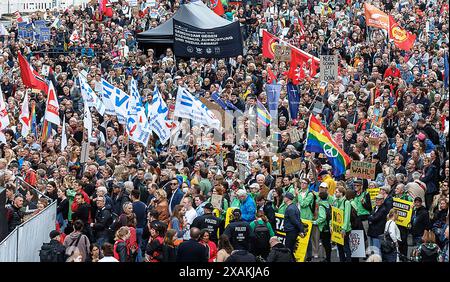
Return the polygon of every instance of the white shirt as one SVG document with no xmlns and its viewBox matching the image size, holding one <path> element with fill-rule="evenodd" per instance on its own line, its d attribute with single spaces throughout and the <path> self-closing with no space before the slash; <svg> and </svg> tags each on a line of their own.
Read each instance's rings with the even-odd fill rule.
<svg viewBox="0 0 450 282">
<path fill-rule="evenodd" d="M 401 237 L 399 229 L 397 225 L 394 221 L 390 220 L 389 219 L 386 223 L 384 233 L 389 232 L 391 238 L 394 242 L 401 241 Z"/>
<path fill-rule="evenodd" d="M 104 257 L 97 262 L 120 262 L 117 259 L 111 256 L 106 256 Z"/>
</svg>

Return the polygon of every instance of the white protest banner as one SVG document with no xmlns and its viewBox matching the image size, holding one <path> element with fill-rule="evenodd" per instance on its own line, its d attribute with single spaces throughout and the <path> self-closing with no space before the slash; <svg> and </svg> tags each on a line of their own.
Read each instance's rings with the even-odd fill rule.
<svg viewBox="0 0 450 282">
<path fill-rule="evenodd" d="M 321 55 L 320 58 L 320 80 L 323 81 L 333 81 L 337 80 L 338 74 L 338 59 L 337 55 Z"/>
<path fill-rule="evenodd" d="M 236 151 L 235 154 L 235 162 L 238 163 L 246 165 L 249 163 L 249 152 L 243 151 Z"/>
</svg>

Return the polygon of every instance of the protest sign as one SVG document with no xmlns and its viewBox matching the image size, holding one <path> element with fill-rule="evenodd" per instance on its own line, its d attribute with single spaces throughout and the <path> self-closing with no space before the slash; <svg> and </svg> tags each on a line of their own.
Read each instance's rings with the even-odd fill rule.
<svg viewBox="0 0 450 282">
<path fill-rule="evenodd" d="M 285 171 L 285 175 L 296 173 L 301 170 L 301 162 L 300 158 L 296 158 L 298 159 L 287 159 L 284 161 Z"/>
<path fill-rule="evenodd" d="M 293 128 L 291 129 L 290 129 L 289 133 L 291 142 L 294 143 L 300 141 L 300 134 L 298 129 L 297 128 Z"/>
<path fill-rule="evenodd" d="M 403 226 L 405 227 L 409 227 L 410 225 L 413 209 L 413 202 L 408 201 L 400 199 L 401 198 L 394 198 L 393 201 L 393 208 L 397 210 L 398 212 L 398 218 L 396 221 L 397 225 Z"/>
<path fill-rule="evenodd" d="M 243 151 L 242 151 L 237 150 L 236 152 L 235 150 L 235 162 L 238 163 L 242 164 L 247 166 L 249 163 L 249 152 Z"/>
<path fill-rule="evenodd" d="M 336 207 L 332 207 L 332 215 L 331 226 L 332 228 L 331 241 L 341 245 L 344 245 L 344 237 L 341 233 L 344 222 L 344 212 Z"/>
<path fill-rule="evenodd" d="M 358 161 L 353 160 L 351 163 L 350 172 L 350 176 L 359 178 L 368 179 L 374 179 L 375 177 L 375 163 Z"/>
<path fill-rule="evenodd" d="M 302 220 L 305 232 L 304 231 L 305 237 L 303 238 L 299 236 L 297 238 L 296 248 L 294 251 L 294 256 L 297 262 L 305 262 L 306 252 L 308 247 L 309 239 L 311 235 L 312 226 L 312 222 L 309 220 Z M 275 213 L 275 219 L 276 223 L 275 230 L 275 234 L 284 245 L 286 233 L 284 231 L 284 214 Z"/>
<path fill-rule="evenodd" d="M 323 81 L 333 81 L 337 80 L 338 74 L 338 59 L 337 55 L 321 55 L 320 58 L 320 80 Z"/>
<path fill-rule="evenodd" d="M 281 167 L 282 163 L 281 156 L 280 154 L 274 154 L 274 155 L 270 157 L 270 170 L 272 175 L 281 175 Z"/>
<path fill-rule="evenodd" d="M 212 194 L 211 199 L 211 204 L 212 204 L 214 208 L 219 209 L 220 209 L 222 205 L 222 201 L 223 197 L 222 195 L 214 194 Z"/>
<path fill-rule="evenodd" d="M 376 137 L 369 137 L 368 141 L 369 149 L 371 153 L 377 153 L 379 148 L 380 139 Z"/>
<path fill-rule="evenodd" d="M 352 230 L 350 234 L 349 235 L 349 241 L 350 249 L 352 254 L 351 257 L 354 258 L 362 258 L 366 257 L 365 248 L 364 231 L 362 230 Z"/>
<path fill-rule="evenodd" d="M 375 207 L 375 197 L 379 194 L 380 190 L 380 188 L 369 188 L 365 191 L 368 193 L 369 193 L 372 205 L 372 207 Z"/>
<path fill-rule="evenodd" d="M 41 74 L 46 77 L 47 76 L 49 75 L 50 66 L 45 64 L 43 64 L 42 67 Z"/>
<path fill-rule="evenodd" d="M 277 44 L 277 45 L 273 46 L 275 47 L 274 52 L 274 59 L 275 61 L 284 62 L 290 62 L 291 60 L 291 47 L 289 46 L 285 46 Z"/>
</svg>

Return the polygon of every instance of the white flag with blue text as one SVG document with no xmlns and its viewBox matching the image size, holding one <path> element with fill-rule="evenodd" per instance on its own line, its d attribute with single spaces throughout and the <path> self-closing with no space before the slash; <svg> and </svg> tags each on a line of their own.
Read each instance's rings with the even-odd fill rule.
<svg viewBox="0 0 450 282">
<path fill-rule="evenodd" d="M 152 103 L 149 109 L 149 117 L 151 129 L 158 135 L 162 144 L 165 144 L 170 138 L 172 122 L 167 119 L 168 112 L 168 108 L 157 88 L 156 87 L 153 96 Z"/>
<path fill-rule="evenodd" d="M 114 106 L 114 97 L 115 87 L 108 82 L 106 80 L 102 79 L 102 100 L 105 106 L 105 113 L 109 115 L 116 115 L 115 109 Z"/>
<path fill-rule="evenodd" d="M 174 115 L 178 117 L 187 118 L 192 120 L 201 124 L 207 125 L 218 130 L 221 130 L 221 124 L 219 120 L 215 117 L 211 110 L 208 109 L 201 101 L 186 90 L 185 88 L 179 87 L 178 89 Z"/>
<path fill-rule="evenodd" d="M 87 105 L 91 107 L 95 107 L 100 115 L 104 115 L 106 109 L 104 103 L 97 96 L 97 95 L 92 89 L 89 85 L 86 78 L 81 74 L 79 74 L 80 87 L 83 99 L 85 99 L 87 103 Z"/>
</svg>

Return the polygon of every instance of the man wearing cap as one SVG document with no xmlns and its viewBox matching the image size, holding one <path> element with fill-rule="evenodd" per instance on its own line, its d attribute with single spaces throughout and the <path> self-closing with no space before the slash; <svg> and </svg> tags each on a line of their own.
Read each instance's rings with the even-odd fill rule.
<svg viewBox="0 0 450 282">
<path fill-rule="evenodd" d="M 253 233 L 249 223 L 241 219 L 241 210 L 238 208 L 233 210 L 232 215 L 233 213 L 233 219 L 230 223 L 225 229 L 224 234 L 228 236 L 230 240 L 231 245 L 233 246 L 234 250 L 249 250 L 250 248 L 251 237 L 253 237 Z"/>
<path fill-rule="evenodd" d="M 422 238 L 424 231 L 430 228 L 430 219 L 428 210 L 423 206 L 422 198 L 416 197 L 414 200 L 414 206 L 412 215 L 411 220 L 411 227 L 410 232 L 413 238 L 413 245 L 416 246 L 422 242 Z"/>
<path fill-rule="evenodd" d="M 66 262 L 66 255 L 65 253 L 66 249 L 63 244 L 60 243 L 60 237 L 61 233 L 60 232 L 56 230 L 52 230 L 49 235 L 50 239 L 50 243 L 44 243 L 39 252 L 40 260 L 40 262 Z"/>
<path fill-rule="evenodd" d="M 363 191 L 363 180 L 358 178 L 353 181 L 353 185 L 355 193 L 356 193 L 355 197 L 352 201 L 354 202 L 356 207 L 357 215 L 360 219 L 364 227 L 364 230 L 367 234 L 368 226 L 368 218 L 372 210 L 372 206 L 370 196 L 366 191 Z"/>
<path fill-rule="evenodd" d="M 204 214 L 195 218 L 191 225 L 191 229 L 193 227 L 199 228 L 201 230 L 205 229 L 209 232 L 210 236 L 210 240 L 211 240 L 217 244 L 218 240 L 218 236 L 217 238 L 219 226 L 221 225 L 221 219 L 216 217 L 212 212 L 213 212 L 214 208 L 212 204 L 211 203 L 207 203 L 203 206 Z"/>
<path fill-rule="evenodd" d="M 288 249 L 290 249 L 291 253 L 294 254 L 297 237 L 298 236 L 304 237 L 304 228 L 303 224 L 301 220 L 300 211 L 297 206 L 294 202 L 293 204 L 294 196 L 291 192 L 286 192 L 283 200 L 287 207 L 285 211 L 284 218 L 284 230 L 286 234 L 285 240 L 285 244 Z"/>
<path fill-rule="evenodd" d="M 324 164 L 324 170 L 321 171 L 318 175 L 318 180 L 323 183 L 326 183 L 328 188 L 328 193 L 329 195 L 333 195 L 335 194 L 336 186 L 336 182 L 329 173 L 329 171 L 325 169 L 328 168 L 332 168 L 330 167 L 326 167 Z"/>
<path fill-rule="evenodd" d="M 368 224 L 369 222 L 368 230 L 367 234 L 369 239 L 369 245 L 374 248 L 371 250 L 377 254 L 381 255 L 381 244 L 380 237 L 384 232 L 386 222 L 386 218 L 388 211 L 383 203 L 384 203 L 384 195 L 379 194 L 375 197 L 376 205 L 368 218 Z"/>
<path fill-rule="evenodd" d="M 235 171 L 234 167 L 232 166 L 228 166 L 226 170 L 226 175 L 224 179 L 227 183 L 231 186 L 233 182 L 235 179 L 234 175 Z"/>
</svg>

